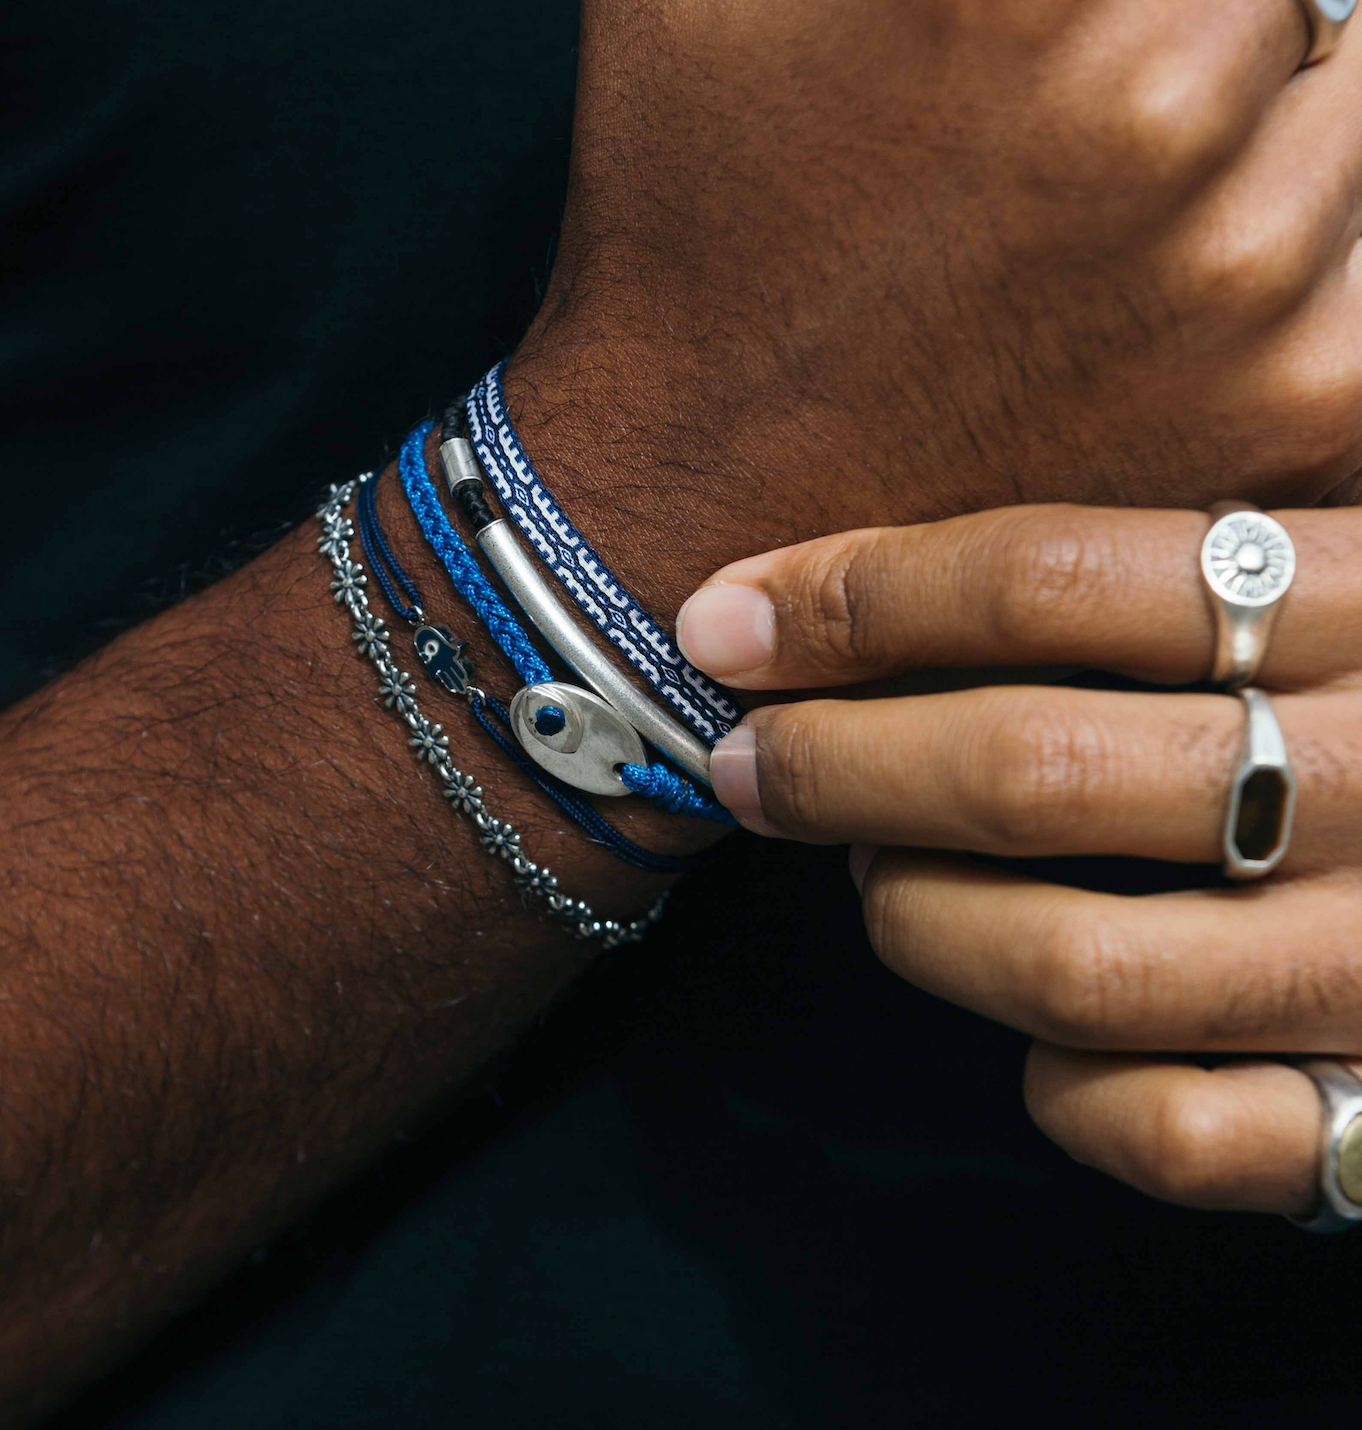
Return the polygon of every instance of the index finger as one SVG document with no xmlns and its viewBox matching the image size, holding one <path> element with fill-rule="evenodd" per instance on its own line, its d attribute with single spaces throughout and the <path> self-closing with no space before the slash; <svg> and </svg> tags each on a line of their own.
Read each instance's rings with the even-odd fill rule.
<svg viewBox="0 0 1362 1430">
<path fill-rule="evenodd" d="M 1206 513 L 1047 505 L 1005 508 L 925 525 L 850 531 L 739 561 L 719 571 L 686 602 L 678 618 L 678 640 L 692 664 L 731 685 L 749 689 L 822 688 L 879 679 L 916 669 L 1036 665 L 1097 667 L 1155 682 L 1191 683 L 1210 677 L 1215 622 L 1199 568 L 1201 544 L 1211 523 Z M 1362 511 L 1350 508 L 1277 513 L 1297 549 L 1296 579 L 1284 598 L 1259 681 L 1280 690 L 1318 684 L 1358 668 L 1362 655 Z"/>
</svg>

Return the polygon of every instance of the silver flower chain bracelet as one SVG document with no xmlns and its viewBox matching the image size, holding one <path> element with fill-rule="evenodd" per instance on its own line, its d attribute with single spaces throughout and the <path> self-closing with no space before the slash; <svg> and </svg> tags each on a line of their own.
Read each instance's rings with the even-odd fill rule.
<svg viewBox="0 0 1362 1430">
<path fill-rule="evenodd" d="M 355 623 L 352 638 L 360 654 L 371 660 L 379 676 L 378 698 L 409 728 L 408 744 L 419 762 L 430 763 L 441 783 L 443 797 L 458 814 L 473 821 L 484 850 L 510 864 L 516 884 L 542 903 L 553 919 L 579 940 L 596 942 L 606 949 L 639 942 L 661 917 L 668 897 L 662 894 L 643 916 L 626 924 L 597 917 L 589 905 L 559 890 L 557 878 L 547 866 L 537 864 L 523 851 L 520 834 L 488 811 L 480 784 L 449 762 L 449 737 L 420 711 L 410 676 L 392 659 L 387 625 L 371 609 L 365 589 L 368 579 L 362 564 L 351 557 L 349 542 L 356 528 L 343 512 L 360 486 L 375 476 L 371 471 L 341 486 L 332 486 L 329 497 L 316 514 L 322 528 L 317 550 L 330 562 L 335 576 L 330 584 L 336 603 L 345 605 Z"/>
</svg>

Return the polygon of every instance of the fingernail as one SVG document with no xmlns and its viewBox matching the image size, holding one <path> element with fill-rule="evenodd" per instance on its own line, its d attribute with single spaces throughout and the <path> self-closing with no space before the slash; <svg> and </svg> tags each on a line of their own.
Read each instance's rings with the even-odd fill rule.
<svg viewBox="0 0 1362 1430">
<path fill-rule="evenodd" d="M 858 894 L 862 892 L 866 875 L 871 864 L 879 851 L 879 846 L 861 843 L 851 845 L 849 856 L 849 871 Z"/>
<path fill-rule="evenodd" d="M 769 664 L 775 647 L 775 611 L 769 596 L 755 587 L 736 584 L 716 584 L 698 590 L 684 603 L 677 617 L 677 640 L 688 661 L 702 671 L 722 678 Z"/>
<path fill-rule="evenodd" d="M 775 833 L 763 818 L 758 786 L 756 738 L 755 729 L 746 725 L 740 725 L 715 745 L 711 757 L 710 774 L 715 796 L 739 821 L 744 827 L 757 833 L 769 835 Z"/>
</svg>

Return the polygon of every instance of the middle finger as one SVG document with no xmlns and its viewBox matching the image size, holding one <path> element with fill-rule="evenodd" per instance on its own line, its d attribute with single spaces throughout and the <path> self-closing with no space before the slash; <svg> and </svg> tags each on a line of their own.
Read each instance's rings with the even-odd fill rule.
<svg viewBox="0 0 1362 1430">
<path fill-rule="evenodd" d="M 711 770 L 716 793 L 747 827 L 768 835 L 829 843 L 854 842 L 954 849 L 1008 856 L 1114 854 L 1186 862 L 1219 862 L 1226 803 L 1243 741 L 1245 714 L 1241 701 L 1227 695 L 1136 693 L 1041 687 L 988 687 L 933 695 L 862 701 L 821 700 L 755 710 L 716 752 Z M 1337 866 L 1362 850 L 1362 725 L 1354 692 L 1282 696 L 1273 701 L 1298 781 L 1297 817 L 1286 872 Z"/>
</svg>

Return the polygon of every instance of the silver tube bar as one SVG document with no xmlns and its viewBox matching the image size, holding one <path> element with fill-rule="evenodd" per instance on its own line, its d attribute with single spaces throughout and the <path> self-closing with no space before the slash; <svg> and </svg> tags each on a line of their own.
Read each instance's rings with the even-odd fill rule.
<svg viewBox="0 0 1362 1430">
<path fill-rule="evenodd" d="M 621 713 L 645 739 L 695 778 L 709 785 L 710 748 L 644 696 L 585 635 L 541 576 L 533 560 L 504 519 L 498 519 L 477 532 L 476 541 L 524 613 L 563 660 L 592 689 Z"/>
</svg>

